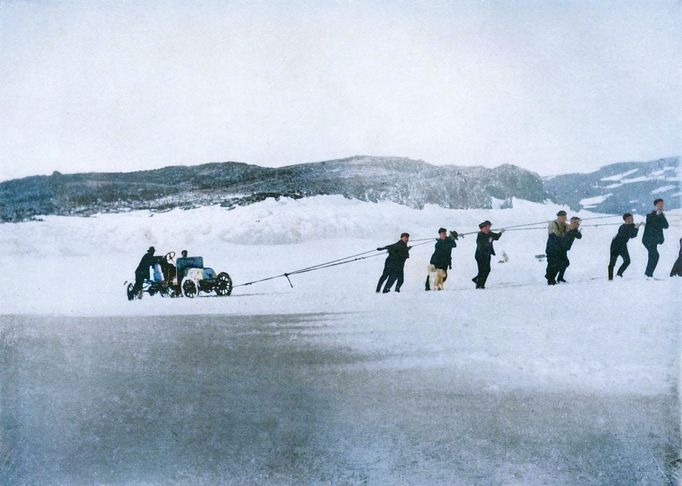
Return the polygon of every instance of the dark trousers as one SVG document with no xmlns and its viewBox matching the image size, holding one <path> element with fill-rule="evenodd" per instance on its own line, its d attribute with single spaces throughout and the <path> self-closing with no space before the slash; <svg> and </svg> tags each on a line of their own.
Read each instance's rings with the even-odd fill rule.
<svg viewBox="0 0 682 486">
<path fill-rule="evenodd" d="M 490 255 L 476 255 L 475 258 L 477 263 L 478 269 L 478 273 L 474 280 L 476 284 L 476 288 L 481 289 L 485 288 L 485 284 L 491 269 L 490 265 L 491 257 Z"/>
<path fill-rule="evenodd" d="M 657 249 L 658 244 L 646 244 L 645 246 L 648 252 L 648 260 L 645 272 L 645 275 L 649 277 L 653 277 L 653 274 L 657 265 L 659 258 L 659 253 Z"/>
<path fill-rule="evenodd" d="M 448 268 L 446 267 L 442 268 L 444 267 L 435 266 L 437 270 L 438 269 L 442 269 L 445 273 L 445 274 L 443 278 L 443 282 L 445 282 L 447 279 L 447 272 Z M 429 275 L 427 275 L 425 285 L 425 290 L 429 291 L 430 289 L 430 282 Z"/>
<path fill-rule="evenodd" d="M 555 284 L 557 276 L 561 270 L 562 260 L 562 256 L 560 252 L 556 252 L 552 253 L 547 253 L 547 265 L 545 277 L 549 284 Z"/>
<path fill-rule="evenodd" d="M 570 262 L 567 255 L 567 252 L 562 252 L 562 253 L 559 258 L 558 264 L 559 266 L 559 270 L 557 278 L 557 281 L 563 281 L 566 269 L 570 266 Z"/>
<path fill-rule="evenodd" d="M 608 267 L 608 275 L 609 279 L 613 279 L 613 271 L 617 260 L 619 256 L 623 258 L 623 262 L 620 266 L 617 271 L 617 276 L 622 276 L 624 272 L 627 268 L 631 262 L 628 250 L 627 248 L 623 248 L 619 249 L 612 249 L 610 252 L 610 259 Z"/>
<path fill-rule="evenodd" d="M 379 292 L 384 281 L 387 283 L 384 287 L 383 292 L 389 292 L 394 283 L 396 283 L 396 291 L 400 291 L 400 289 L 404 281 L 404 269 L 395 267 L 385 266 L 382 274 L 377 284 L 376 291 Z"/>
<path fill-rule="evenodd" d="M 147 279 L 149 275 L 149 270 L 148 268 L 145 270 L 140 270 L 135 272 L 135 284 L 134 282 L 133 292 L 136 293 L 140 291 L 142 289 L 145 279 Z"/>
</svg>

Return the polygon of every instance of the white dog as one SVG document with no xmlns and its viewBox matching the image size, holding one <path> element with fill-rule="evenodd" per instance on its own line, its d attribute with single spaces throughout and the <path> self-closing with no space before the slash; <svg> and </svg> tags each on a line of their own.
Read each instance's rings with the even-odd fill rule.
<svg viewBox="0 0 682 486">
<path fill-rule="evenodd" d="M 437 269 L 433 264 L 429 264 L 427 268 L 429 277 L 429 285 L 431 290 L 444 290 L 444 282 L 446 275 L 445 270 L 439 268 Z"/>
</svg>

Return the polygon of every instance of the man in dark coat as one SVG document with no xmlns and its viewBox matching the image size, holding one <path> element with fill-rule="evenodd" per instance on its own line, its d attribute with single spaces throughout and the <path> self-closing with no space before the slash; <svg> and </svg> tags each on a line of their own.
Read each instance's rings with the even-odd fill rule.
<svg viewBox="0 0 682 486">
<path fill-rule="evenodd" d="M 562 240 L 567 230 L 566 218 L 567 212 L 562 210 L 557 213 L 557 218 L 548 225 L 548 238 L 545 252 L 547 259 L 547 265 L 545 277 L 549 285 L 555 285 L 557 276 L 561 268 L 563 252 L 562 245 Z"/>
<path fill-rule="evenodd" d="M 451 250 L 457 246 L 456 241 L 458 235 L 456 231 L 451 231 L 449 236 L 446 228 L 441 227 L 438 231 L 439 237 L 436 241 L 434 252 L 429 262 L 437 269 L 442 269 L 445 273 L 443 283 L 447 278 L 447 270 L 452 268 L 452 263 Z M 427 275 L 425 286 L 425 290 L 429 291 L 430 287 L 429 276 Z"/>
<path fill-rule="evenodd" d="M 134 295 L 138 294 L 142 289 L 143 284 L 145 279 L 149 278 L 149 268 L 158 260 L 154 257 L 155 249 L 152 245 L 143 256 L 140 261 L 135 271 L 135 283 L 132 291 Z"/>
<path fill-rule="evenodd" d="M 579 227 L 581 219 L 577 217 L 572 217 L 563 238 L 560 241 L 560 252 L 558 261 L 559 267 L 559 272 L 556 281 L 562 283 L 567 283 L 564 277 L 566 270 L 570 264 L 570 260 L 568 258 L 568 252 L 571 248 L 575 239 L 581 239 L 582 237 Z"/>
<path fill-rule="evenodd" d="M 498 233 L 491 232 L 491 222 L 486 220 L 478 225 L 480 230 L 477 236 L 475 256 L 478 268 L 478 275 L 471 280 L 476 284 L 476 289 L 484 289 L 486 281 L 491 270 L 490 264 L 491 256 L 495 254 L 493 242 L 499 239 L 504 231 L 503 229 Z"/>
<path fill-rule="evenodd" d="M 395 282 L 397 281 L 395 291 L 399 292 L 404 280 L 404 266 L 405 262 L 409 257 L 409 250 L 411 247 L 407 246 L 409 239 L 409 233 L 402 233 L 400 239 L 396 243 L 383 247 L 377 248 L 378 251 L 387 250 L 388 256 L 385 261 L 384 269 L 376 288 L 376 293 L 380 292 L 382 284 L 386 281 L 386 285 L 384 286 L 383 293 L 388 293 Z"/>
<path fill-rule="evenodd" d="M 663 199 L 656 199 L 654 202 L 655 210 L 646 215 L 646 222 L 644 231 L 642 241 L 648 252 L 648 260 L 645 274 L 647 278 L 652 278 L 659 259 L 659 254 L 656 246 L 664 242 L 663 230 L 669 227 L 667 220 L 663 212 L 664 207 L 664 203 Z"/>
<path fill-rule="evenodd" d="M 632 213 L 625 213 L 623 216 L 624 223 L 619 228 L 617 234 L 612 240 L 610 247 L 610 259 L 608 267 L 608 280 L 613 280 L 613 273 L 616 262 L 620 255 L 623 261 L 617 272 L 618 277 L 623 277 L 624 272 L 630 263 L 630 258 L 628 250 L 627 243 L 638 235 L 638 228 L 642 223 L 634 224 Z"/>
<path fill-rule="evenodd" d="M 682 237 L 680 240 L 680 248 L 679 252 L 678 257 L 671 270 L 670 275 L 671 277 L 675 276 L 679 276 L 682 277 Z"/>
</svg>

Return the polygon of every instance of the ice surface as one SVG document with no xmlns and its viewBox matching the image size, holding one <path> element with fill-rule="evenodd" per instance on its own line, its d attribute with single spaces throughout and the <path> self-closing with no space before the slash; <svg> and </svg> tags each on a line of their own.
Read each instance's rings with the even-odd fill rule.
<svg viewBox="0 0 682 486">
<path fill-rule="evenodd" d="M 2 484 L 443 484 L 468 485 L 665 484 L 665 474 L 672 478 L 679 439 L 676 420 L 677 404 L 670 388 L 652 396 L 635 392 L 617 393 L 607 385 L 593 391 L 505 386 L 503 377 L 492 384 L 485 361 L 515 354 L 521 355 L 507 369 L 511 378 L 523 367 L 521 356 L 538 356 L 568 347 L 565 337 L 572 336 L 574 358 L 583 359 L 583 346 L 604 336 L 596 322 L 591 330 L 559 332 L 553 347 L 541 343 L 558 329 L 537 323 L 529 329 L 516 329 L 494 312 L 495 321 L 472 323 L 453 317 L 453 311 L 441 302 L 442 315 L 428 326 L 416 318 L 410 325 L 389 315 L 383 324 L 360 314 L 216 315 L 82 318 L 74 317 L 13 316 L 2 320 L 3 359 L 0 371 L 3 439 L 0 443 Z M 665 342 L 656 326 L 631 340 L 618 335 L 591 367 L 598 374 L 612 361 L 618 362 L 630 352 L 617 350 L 617 342 L 632 347 L 660 345 L 657 354 L 662 372 L 677 343 Z M 452 354 L 456 362 L 435 364 L 429 359 L 437 352 Z M 422 348 L 427 336 L 437 351 Z M 385 365 L 403 359 L 402 367 Z M 536 336 L 522 344 L 520 337 Z"/>
</svg>

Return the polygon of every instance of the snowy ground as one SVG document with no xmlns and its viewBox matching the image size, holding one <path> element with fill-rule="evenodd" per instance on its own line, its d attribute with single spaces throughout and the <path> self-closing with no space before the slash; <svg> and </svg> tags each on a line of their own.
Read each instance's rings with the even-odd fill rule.
<svg viewBox="0 0 682 486">
<path fill-rule="evenodd" d="M 545 231 L 507 232 L 495 247 L 509 255 L 508 263 L 495 263 L 486 291 L 472 289 L 474 237 L 466 237 L 453 252 L 454 264 L 444 292 L 422 291 L 432 244 L 415 247 L 406 266 L 406 281 L 401 294 L 376 295 L 373 291 L 384 261 L 381 257 L 293 277 L 294 289 L 283 278 L 236 289 L 230 298 L 125 300 L 124 285 L 146 247 L 153 243 L 160 253 L 187 248 L 216 269 L 229 272 L 237 284 L 392 243 L 403 230 L 418 238 L 430 237 L 440 225 L 471 232 L 483 218 L 499 226 L 549 220 L 559 208 L 516 201 L 512 210 L 456 211 L 432 207 L 419 211 L 388 203 L 370 204 L 332 197 L 271 201 L 230 211 L 215 208 L 150 215 L 142 212 L 85 218 L 48 217 L 45 222 L 0 225 L 2 305 L 1 327 L 3 456 L 5 478 L 28 483 L 214 483 L 218 482 L 435 484 L 673 484 L 680 447 L 680 280 L 666 277 L 678 251 L 681 226 L 668 229 L 655 282 L 642 279 L 647 256 L 639 239 L 629 243 L 633 262 L 622 281 L 605 281 L 609 242 L 618 226 L 586 227 L 572 250 L 567 286 L 543 286 L 544 265 L 533 256 L 544 252 Z M 618 222 L 616 218 L 585 221 L 585 225 Z M 668 216 L 679 225 L 680 212 Z"/>
</svg>

